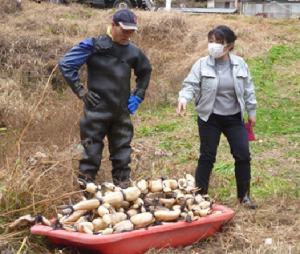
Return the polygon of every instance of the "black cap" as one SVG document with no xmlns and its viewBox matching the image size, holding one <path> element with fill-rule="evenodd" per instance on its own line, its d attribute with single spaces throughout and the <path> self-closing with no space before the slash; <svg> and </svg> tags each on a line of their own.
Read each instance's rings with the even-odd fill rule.
<svg viewBox="0 0 300 254">
<path fill-rule="evenodd" d="M 121 9 L 114 14 L 113 18 L 113 22 L 118 22 L 123 29 L 128 30 L 137 30 L 138 32 L 137 24 L 137 20 L 136 16 L 133 12 L 128 9 Z"/>
</svg>

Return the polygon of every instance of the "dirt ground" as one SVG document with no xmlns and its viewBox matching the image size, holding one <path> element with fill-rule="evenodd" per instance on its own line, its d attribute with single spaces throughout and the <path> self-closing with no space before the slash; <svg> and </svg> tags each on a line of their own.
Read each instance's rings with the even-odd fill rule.
<svg viewBox="0 0 300 254">
<path fill-rule="evenodd" d="M 24 232 L 7 233 L 6 227 L 19 216 L 29 213 L 35 214 L 41 213 L 48 218 L 55 217 L 55 206 L 63 202 L 69 202 L 71 196 L 75 203 L 79 198 L 76 180 L 77 167 L 81 152 L 78 123 L 82 114 L 82 104 L 67 87 L 56 65 L 59 59 L 72 47 L 85 38 L 104 34 L 111 21 L 114 10 L 99 10 L 77 5 L 64 6 L 47 3 L 38 4 L 30 1 L 22 1 L 22 7 L 5 0 L 0 0 L 0 127 L 7 130 L 0 132 L 0 198 L 1 204 L 0 221 L 2 228 L 0 241 L 18 250 L 24 237 Z M 149 58 L 153 68 L 150 86 L 144 105 L 144 110 L 150 113 L 167 103 L 175 106 L 181 83 L 196 60 L 207 54 L 207 34 L 209 30 L 221 24 L 230 26 L 238 35 L 234 53 L 247 59 L 262 55 L 274 45 L 285 43 L 290 44 L 300 40 L 299 20 L 275 20 L 245 17 L 236 15 L 188 15 L 178 12 L 151 12 L 136 10 L 140 32 L 132 38 L 132 42 L 142 49 Z M 254 211 L 249 211 L 226 199 L 218 201 L 235 211 L 235 218 L 213 237 L 190 246 L 163 250 L 149 250 L 147 254 L 162 253 L 216 253 L 273 254 L 300 253 L 300 225 L 299 210 L 300 202 L 286 192 L 278 198 L 274 193 L 266 199 L 255 198 L 260 208 Z M 166 151 L 156 146 L 157 140 L 145 137 L 137 137 L 133 143 L 133 180 L 143 174 L 154 177 L 161 173 L 154 170 L 168 167 L 172 168 L 175 176 L 181 176 L 183 171 L 193 173 L 195 157 L 184 166 L 180 167 L 165 158 L 169 156 Z M 282 156 L 278 150 L 268 150 L 265 154 L 252 155 L 254 162 L 270 157 L 279 156 L 282 167 L 273 167 L 274 173 L 300 170 L 298 161 Z M 41 242 L 31 235 L 27 243 L 28 250 L 20 253 L 58 253 L 45 241 Z M 104 155 L 101 174 L 97 178 L 98 182 L 110 180 L 110 164 L 106 148 Z M 152 123 L 143 116 L 136 115 L 133 119 L 136 126 Z M 64 248 L 61 253 L 84 253 L 70 248 Z M 83 83 L 87 81 L 84 67 L 80 72 Z M 286 147 L 286 141 L 284 137 L 279 143 Z M 212 179 L 212 188 L 217 185 L 216 180 Z M 265 244 L 268 238 L 272 239 L 272 244 Z M 220 158 L 226 161 L 232 160 L 226 156 Z M 52 79 L 48 79 L 54 69 Z"/>
</svg>

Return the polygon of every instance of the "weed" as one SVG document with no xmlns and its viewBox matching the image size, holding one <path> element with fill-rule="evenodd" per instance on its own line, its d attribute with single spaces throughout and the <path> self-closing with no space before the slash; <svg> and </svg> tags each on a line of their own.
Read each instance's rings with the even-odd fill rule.
<svg viewBox="0 0 300 254">
<path fill-rule="evenodd" d="M 149 135 L 158 133 L 173 132 L 175 129 L 177 125 L 177 123 L 175 122 L 173 123 L 169 123 L 159 124 L 151 128 L 152 127 L 146 126 L 141 126 L 137 133 L 145 135 Z"/>
<path fill-rule="evenodd" d="M 8 150 L 11 149 L 11 148 L 17 139 L 18 134 L 19 134 L 17 130 L 9 131 L 5 128 L 0 128 L 0 147 L 3 147 Z"/>
<path fill-rule="evenodd" d="M 64 19 L 66 19 L 77 20 L 77 15 L 74 15 L 69 12 L 64 15 Z"/>
<path fill-rule="evenodd" d="M 138 134 L 147 135 L 145 136 L 149 135 L 153 134 L 153 133 L 152 129 L 148 126 L 141 126 L 137 131 Z"/>
<path fill-rule="evenodd" d="M 167 123 L 163 124 L 160 124 L 155 126 L 154 129 L 157 132 L 173 132 L 177 125 L 177 123 Z"/>
</svg>

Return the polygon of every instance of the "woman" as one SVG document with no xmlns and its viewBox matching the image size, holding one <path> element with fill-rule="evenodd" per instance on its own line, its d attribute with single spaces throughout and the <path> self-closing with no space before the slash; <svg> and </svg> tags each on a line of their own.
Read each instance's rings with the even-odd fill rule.
<svg viewBox="0 0 300 254">
<path fill-rule="evenodd" d="M 194 65 L 188 76 L 183 83 L 183 89 L 180 91 L 177 110 L 177 115 L 182 117 L 181 111 L 186 109 L 186 105 L 195 97 L 195 110 L 198 115 L 198 126 L 200 138 L 200 155 L 196 172 L 196 184 L 200 189 L 199 194 L 207 194 L 210 176 L 216 156 L 217 148 L 219 144 L 221 132 L 225 135 L 229 143 L 232 154 L 235 160 L 235 174 L 237 186 L 237 193 L 239 201 L 247 204 L 250 208 L 254 209 L 258 206 L 252 204 L 249 198 L 251 173 L 250 166 L 250 158 L 248 134 L 244 122 L 244 110 L 248 111 L 248 120 L 251 132 L 256 123 L 256 111 L 257 103 L 253 84 L 248 67 L 243 59 L 228 53 L 233 49 L 235 41 L 237 37 L 229 27 L 225 26 L 219 26 L 215 29 L 211 30 L 208 34 L 208 48 L 210 55 L 199 59 Z"/>
</svg>

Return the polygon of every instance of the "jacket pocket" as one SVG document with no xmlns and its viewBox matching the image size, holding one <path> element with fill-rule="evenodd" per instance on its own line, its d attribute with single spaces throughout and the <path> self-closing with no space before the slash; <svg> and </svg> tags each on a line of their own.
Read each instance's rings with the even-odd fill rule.
<svg viewBox="0 0 300 254">
<path fill-rule="evenodd" d="M 242 70 L 240 69 L 237 73 L 237 75 L 236 73 L 237 78 L 247 78 L 248 77 L 248 73 L 244 70 Z"/>
<path fill-rule="evenodd" d="M 240 90 L 242 90 L 242 94 L 243 93 L 244 87 L 243 88 L 244 83 L 248 76 L 248 74 L 245 70 L 241 69 L 239 69 L 236 75 L 237 80 L 237 84 Z"/>
<path fill-rule="evenodd" d="M 214 70 L 212 69 L 205 68 L 201 70 L 201 90 L 205 91 L 206 90 L 210 90 L 215 86 L 216 80 L 216 75 Z"/>
</svg>

